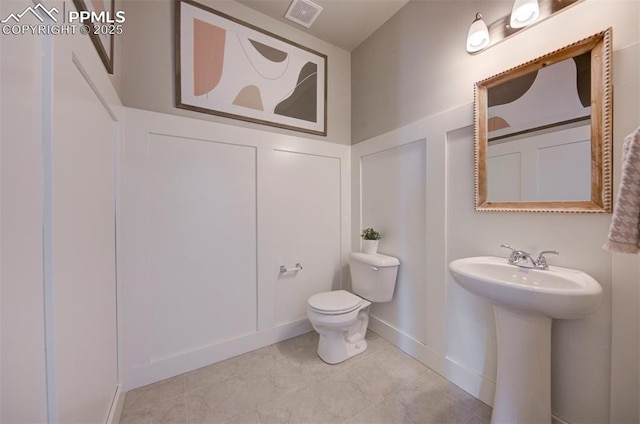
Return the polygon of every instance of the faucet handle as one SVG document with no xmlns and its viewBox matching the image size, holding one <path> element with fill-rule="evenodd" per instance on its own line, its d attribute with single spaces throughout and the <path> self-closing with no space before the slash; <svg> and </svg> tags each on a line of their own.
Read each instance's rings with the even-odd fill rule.
<svg viewBox="0 0 640 424">
<path fill-rule="evenodd" d="M 505 244 L 501 244 L 500 247 L 510 249 L 511 251 L 510 258 L 509 256 L 508 262 L 511 264 L 515 264 L 519 259 L 519 255 L 518 251 L 509 245 Z"/>
<path fill-rule="evenodd" d="M 548 266 L 546 261 L 546 257 L 543 255 L 550 254 L 559 255 L 559 251 L 553 250 L 546 250 L 548 251 L 544 251 L 540 252 L 535 262 L 535 267 L 538 269 L 547 270 Z"/>
<path fill-rule="evenodd" d="M 553 254 L 558 255 L 560 254 L 559 251 L 555 250 L 546 250 L 548 251 L 543 251 L 539 253 L 538 257 L 541 257 L 545 255 L 546 254 Z"/>
</svg>

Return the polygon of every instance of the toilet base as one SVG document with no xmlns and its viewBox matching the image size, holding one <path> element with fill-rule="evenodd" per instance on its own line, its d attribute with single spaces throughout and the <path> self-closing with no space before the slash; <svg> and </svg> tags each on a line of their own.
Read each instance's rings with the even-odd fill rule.
<svg viewBox="0 0 640 424">
<path fill-rule="evenodd" d="M 329 364 L 336 364 L 344 361 L 363 352 L 367 349 L 367 342 L 365 339 L 369 318 L 369 307 L 370 303 L 367 302 L 366 306 L 359 311 L 356 320 L 346 330 L 342 330 L 335 328 L 321 328 L 314 326 L 319 335 L 319 340 L 317 352 L 319 357 L 325 362 Z"/>
<path fill-rule="evenodd" d="M 317 352 L 319 357 L 325 362 L 329 364 L 336 364 L 344 361 L 363 352 L 367 349 L 367 341 L 362 337 L 361 341 L 353 342 L 346 342 L 343 340 L 344 336 L 342 333 L 341 333 L 327 335 L 320 335 Z M 333 337 L 337 337 L 341 340 L 329 340 Z"/>
</svg>

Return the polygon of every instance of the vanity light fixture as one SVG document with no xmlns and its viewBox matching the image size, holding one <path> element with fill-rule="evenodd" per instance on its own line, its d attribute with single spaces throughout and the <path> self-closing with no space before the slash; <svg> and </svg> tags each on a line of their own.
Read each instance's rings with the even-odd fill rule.
<svg viewBox="0 0 640 424">
<path fill-rule="evenodd" d="M 475 19 L 472 23 L 470 27 L 468 32 L 466 48 L 469 53 L 474 53 L 480 51 L 489 45 L 490 41 L 489 30 L 480 13 L 477 13 Z"/>
<path fill-rule="evenodd" d="M 536 21 L 540 15 L 539 5 L 537 0 L 515 0 L 510 17 L 510 26 L 513 28 L 522 28 Z"/>
<path fill-rule="evenodd" d="M 542 21 L 567 8 L 585 0 L 514 0 L 511 13 L 490 24 L 484 22 L 480 13 L 476 13 L 476 18 L 470 26 L 467 38 L 466 47 L 467 52 L 471 54 L 476 54 L 491 46 L 500 42 L 525 29 L 532 24 Z"/>
</svg>

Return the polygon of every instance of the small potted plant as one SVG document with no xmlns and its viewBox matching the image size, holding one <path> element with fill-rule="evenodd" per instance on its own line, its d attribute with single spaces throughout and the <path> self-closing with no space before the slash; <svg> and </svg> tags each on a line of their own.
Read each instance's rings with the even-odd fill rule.
<svg viewBox="0 0 640 424">
<path fill-rule="evenodd" d="M 371 254 L 373 255 L 377 253 L 378 245 L 381 238 L 380 233 L 373 228 L 367 228 L 362 230 L 361 237 L 363 239 L 362 244 L 364 254 Z"/>
</svg>

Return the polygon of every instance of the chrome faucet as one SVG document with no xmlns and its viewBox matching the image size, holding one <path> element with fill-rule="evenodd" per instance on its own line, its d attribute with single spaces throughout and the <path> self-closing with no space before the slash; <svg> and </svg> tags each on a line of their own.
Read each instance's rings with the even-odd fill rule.
<svg viewBox="0 0 640 424">
<path fill-rule="evenodd" d="M 535 259 L 528 253 L 524 251 L 515 249 L 510 246 L 505 244 L 501 244 L 501 247 L 506 248 L 511 250 L 510 256 L 508 259 L 508 263 L 519 267 L 526 268 L 531 268 L 541 270 L 548 270 L 549 268 L 546 259 L 544 255 L 548 254 L 552 254 L 559 255 L 559 251 L 552 250 L 544 251 L 540 252 L 536 259 Z M 521 263 L 524 261 L 529 261 L 531 264 L 531 266 L 527 266 Z"/>
</svg>

